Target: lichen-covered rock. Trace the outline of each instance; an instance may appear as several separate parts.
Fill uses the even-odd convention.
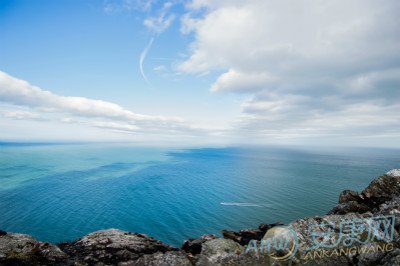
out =
[[[198,263],[197,261],[196,265],[207,266],[230,265],[239,265],[239,255],[244,253],[244,247],[230,239],[217,238],[219,239],[215,239],[207,241],[202,245],[202,250],[199,256]]]
[[[400,177],[400,169],[393,169],[389,171],[385,174],[385,175],[393,177]]]
[[[55,245],[50,244],[38,241],[29,235],[13,233],[8,233],[4,234],[4,230],[0,237],[0,265],[14,264],[29,265],[50,265],[62,261],[67,258],[67,255],[63,252]]]
[[[391,200],[384,203],[380,205],[379,206],[377,211],[376,214],[385,214],[385,215],[389,214],[400,215],[400,196],[398,197],[396,197]]]
[[[396,197],[400,196],[400,169],[393,169],[384,175],[377,178],[370,183],[367,188],[360,193],[348,190],[342,192],[339,197],[339,204],[332,209],[328,214],[344,214],[352,212],[363,213],[370,211],[375,212],[380,205],[386,202],[391,200]]]
[[[175,248],[164,244],[160,241],[143,234],[127,232],[116,229],[108,229],[94,232],[85,236],[77,241],[76,245],[87,248],[92,249],[102,249],[125,250],[129,250],[135,253],[153,253],[159,251],[168,251],[175,250]]]
[[[386,266],[400,265],[400,249],[397,248],[391,252],[385,255],[380,262],[381,265]]]
[[[371,210],[371,207],[370,207],[364,203],[360,203],[356,201],[348,201],[350,202],[341,203],[335,206],[332,210],[327,213],[330,214],[337,214],[341,215],[349,213],[363,213],[367,212]]]
[[[380,252],[376,252],[374,253],[367,253],[361,254],[357,256],[356,261],[358,266],[370,266],[377,265],[379,261],[383,260],[381,259],[387,254]],[[371,246],[373,244],[368,244],[368,246]]]
[[[339,199],[339,204],[342,203],[344,203],[352,201],[358,201],[362,198],[360,196],[357,192],[350,190],[345,190],[340,194]]]
[[[395,169],[388,172],[384,175],[372,181],[370,185],[364,190],[363,189],[362,195],[366,198],[374,202],[379,204],[391,199],[396,196],[400,196],[400,175],[397,174],[400,169]]]
[[[164,253],[158,252],[153,254],[145,255],[144,255],[137,260],[132,262],[132,264],[125,264],[128,266],[128,265],[135,266],[192,266],[192,264],[188,257],[186,253],[182,251],[169,251]]]
[[[87,235],[70,245],[64,246],[64,250],[73,257],[76,263],[86,263],[93,264],[98,263],[115,264],[118,262],[124,262],[136,260],[145,254],[152,254],[158,252],[164,252],[177,250],[177,249],[162,243],[162,242],[147,236],[148,235],[127,232],[115,229],[108,229],[95,232]]]
[[[349,234],[344,231],[343,223],[362,222],[367,226],[371,223],[369,221],[375,217],[382,217],[383,213],[372,213],[368,212],[363,214],[355,213],[350,213],[343,215],[329,215],[321,217],[317,217],[298,220],[290,224],[297,234],[299,243],[296,257],[293,261],[297,264],[302,265],[357,265],[361,266],[372,265],[381,265],[381,259],[389,254],[378,250],[377,245],[390,244],[397,249],[400,245],[400,240],[399,233],[395,228],[392,232],[392,239],[378,239],[371,236],[373,235],[385,235],[384,230],[386,230],[385,226],[375,227],[371,232],[371,234],[363,233],[359,235],[352,235],[353,239],[360,237],[360,241],[366,241],[366,244],[356,241],[352,241],[351,245],[345,244],[346,238],[343,238],[344,234]],[[347,254],[325,256],[321,258],[319,255],[315,257],[314,249],[319,254],[324,249],[329,251],[338,250],[346,250]],[[373,250],[373,252],[367,252],[358,254],[358,249]],[[354,248],[355,253],[348,251],[349,247]],[[318,243],[323,243],[324,246],[318,246]],[[314,234],[317,238],[310,237]],[[326,249],[325,246],[332,247]],[[399,222],[395,220],[395,224]]]

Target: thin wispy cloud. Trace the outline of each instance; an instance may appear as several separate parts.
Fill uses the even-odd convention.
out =
[[[145,27],[150,31],[151,37],[148,43],[141,53],[139,60],[139,65],[141,74],[146,83],[150,85],[150,81],[148,79],[144,69],[144,62],[151,47],[156,37],[170,27],[175,18],[175,15],[170,13],[170,10],[173,5],[173,2],[166,2],[158,12],[159,14],[156,16],[149,17],[145,19],[143,23]]]
[[[154,39],[154,37],[152,37],[147,45],[141,53],[140,55],[139,64],[141,74],[143,78],[149,86],[150,84],[151,86],[150,82],[147,77],[144,70],[144,62],[149,51],[153,43]]]
[[[126,12],[138,11],[143,12],[147,17],[144,19],[143,24],[147,29],[151,36],[149,41],[140,54],[139,59],[139,66],[140,72],[142,77],[149,86],[152,86],[145,72],[144,64],[147,56],[156,37],[164,31],[168,29],[171,25],[175,18],[175,15],[170,13],[170,9],[174,4],[171,2],[167,2],[163,4],[161,8],[152,11],[155,1],[153,0],[106,0],[103,4],[103,11],[108,14],[121,12],[125,11]],[[157,15],[150,15],[154,13]]]

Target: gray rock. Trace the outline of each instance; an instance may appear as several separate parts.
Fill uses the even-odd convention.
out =
[[[183,245],[181,249],[188,253],[191,253],[192,255],[196,255],[201,253],[203,243],[209,240],[210,240],[218,238],[214,235],[210,234],[206,235],[204,235],[199,238],[186,240]]]
[[[388,172],[390,175],[384,175],[372,181],[370,185],[364,190],[363,190],[362,194],[366,199],[379,204],[383,203],[395,197],[396,196],[400,196],[400,176],[396,174],[390,173],[394,170]]]
[[[94,264],[99,263],[112,264],[116,264],[119,262],[127,262],[136,260],[146,254],[152,254],[158,252],[164,253],[168,251],[173,251],[177,249],[162,243],[162,242],[147,236],[148,235],[127,232],[115,229],[108,229],[95,232],[87,235],[75,242],[62,248],[73,258],[75,263],[83,263]]]
[[[332,209],[328,214],[344,214],[352,212],[363,213],[370,211],[375,212],[378,210],[379,205],[380,205],[395,198],[396,197],[400,196],[400,169],[394,169],[379,177],[374,180],[360,193],[348,190],[342,192],[339,197],[339,204]]]
[[[202,245],[202,250],[199,256],[198,263],[197,261],[196,265],[206,266],[210,265],[214,266],[225,265],[239,265],[239,255],[244,253],[244,247],[240,245],[234,241],[229,239],[217,238],[219,239],[215,239],[207,241]]]
[[[339,199],[339,204],[344,203],[346,203],[352,201],[356,201],[356,202],[360,200],[361,199],[359,194],[357,192],[350,190],[345,190],[340,194]]]
[[[231,239],[238,243],[242,245],[246,245],[252,240],[261,240],[264,236],[267,231],[272,228],[276,226],[283,225],[282,221],[277,223],[267,224],[262,224],[256,229],[247,229],[241,230],[238,232],[231,231],[225,230],[222,231],[224,238]]]
[[[335,206],[332,210],[328,212],[328,215],[333,214],[337,214],[341,215],[349,213],[363,213],[367,212],[371,210],[371,207],[370,207],[364,203],[360,203],[356,201],[348,201],[350,202],[341,203]]]
[[[109,229],[95,232],[87,235],[76,242],[77,246],[93,249],[101,249],[124,250],[128,250],[134,253],[153,253],[159,251],[170,251],[176,249],[172,247],[164,244],[162,242],[143,234],[133,233],[123,231],[116,229]]]
[[[398,248],[396,248],[396,249],[389,253],[384,256],[380,263],[382,265],[387,266],[400,265],[400,249]]]
[[[385,174],[385,175],[393,177],[400,177],[400,169],[393,169],[389,171]]]
[[[182,251],[169,251],[165,253],[158,252],[153,254],[147,255],[143,255],[142,257],[135,261],[130,265],[137,266],[192,266],[192,264],[188,257],[186,253]]]
[[[55,263],[63,260],[67,258],[67,255],[63,252],[55,245],[50,244],[38,241],[29,235],[13,233],[8,233],[0,235],[0,263],[9,263],[39,265],[46,265]]]

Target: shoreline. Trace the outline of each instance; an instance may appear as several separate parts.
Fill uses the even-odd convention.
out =
[[[146,235],[113,229],[102,230],[91,233],[75,241],[53,244],[39,241],[28,235],[0,231],[0,265],[158,265],[285,265],[289,262],[293,265],[383,265],[393,265],[400,262],[400,239],[399,235],[400,201],[400,169],[394,169],[375,179],[361,192],[345,190],[340,194],[338,203],[327,215],[311,217],[296,220],[285,226],[283,223],[263,224],[254,229],[245,229],[238,232],[222,230],[223,238],[212,235],[204,235],[199,238],[186,240],[181,247],[173,247]],[[352,244],[355,245],[349,247],[345,241],[338,241],[338,234],[327,242],[328,250],[324,252],[322,246],[312,250],[314,239],[309,237],[316,233],[311,231],[310,227],[324,223],[331,223],[337,234],[339,229],[342,238],[343,221],[369,224],[382,216],[394,224],[391,233],[391,239],[371,238],[369,231],[368,242],[364,234],[363,239],[354,237]],[[271,250],[268,235],[276,238],[278,230],[287,230],[290,227],[296,239],[293,239],[293,248],[289,251],[284,249],[280,251],[286,254],[289,259],[279,257],[277,252],[267,252],[264,245],[262,257],[258,246],[253,248],[253,245],[268,244]],[[358,251],[341,254],[339,250],[347,247]],[[378,247],[375,252],[360,252],[372,246]],[[323,240],[328,230],[319,228],[318,233],[323,233]],[[339,256],[329,256],[337,247]],[[383,252],[382,245],[386,248]]]

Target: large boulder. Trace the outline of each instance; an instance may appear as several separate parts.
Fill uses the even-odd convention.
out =
[[[219,239],[213,239],[205,242],[202,246],[202,250],[199,256],[198,263],[197,261],[196,265],[207,266],[238,265],[238,261],[239,255],[244,252],[244,247],[230,239],[217,238]]]
[[[82,263],[95,264],[100,262],[107,264],[116,264],[119,262],[125,262],[137,260],[142,256],[146,254],[151,254],[159,252],[164,253],[168,251],[175,251],[176,249],[146,235],[142,234],[127,232],[115,229],[108,229],[95,232],[87,235],[73,243],[62,246],[65,251],[75,260],[75,263]]]
[[[350,190],[346,190],[341,193],[339,197],[339,204],[334,207],[328,214],[333,214],[360,213],[365,213],[369,211],[374,212],[378,211],[378,207],[382,204],[391,200],[396,197],[400,196],[400,169],[394,169],[379,177],[374,180],[360,193],[355,192]]]
[[[7,233],[1,230],[0,239],[0,265],[50,265],[57,264],[66,259],[68,256],[55,245],[50,244],[38,241],[29,235],[13,233]]]
[[[396,196],[400,196],[400,169],[393,169],[382,176],[372,181],[370,185],[365,189],[363,190],[362,195],[367,199],[371,201],[375,204],[380,204],[393,198]]]

